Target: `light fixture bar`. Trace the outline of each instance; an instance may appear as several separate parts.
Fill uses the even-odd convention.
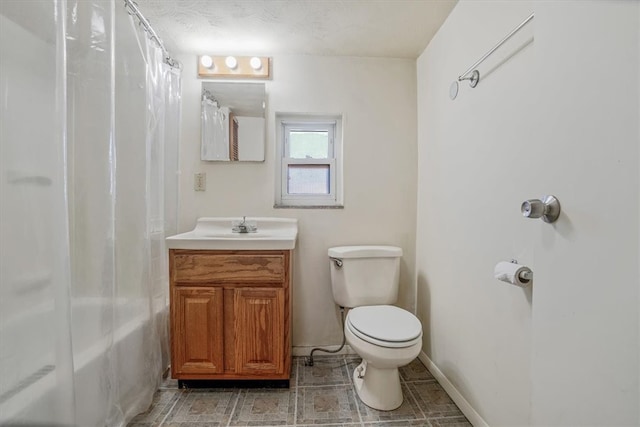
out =
[[[224,56],[202,55],[198,57],[198,78],[205,78],[244,79],[271,79],[271,59],[268,57],[244,56]]]

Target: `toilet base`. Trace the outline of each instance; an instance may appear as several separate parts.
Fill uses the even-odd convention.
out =
[[[399,377],[399,373],[397,368],[377,368],[363,360],[359,366],[354,370],[353,378],[356,391],[362,402],[373,409],[388,411],[396,409],[403,403],[403,397]]]

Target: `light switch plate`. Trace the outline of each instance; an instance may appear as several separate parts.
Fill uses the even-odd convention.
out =
[[[206,189],[206,173],[195,173],[194,176],[194,190],[197,191],[205,191]]]

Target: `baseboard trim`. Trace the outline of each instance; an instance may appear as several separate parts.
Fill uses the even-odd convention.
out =
[[[317,348],[317,346],[294,346],[292,349],[293,356],[309,356],[312,349]],[[314,357],[318,356],[327,355],[337,355],[352,354],[356,354],[349,345],[345,345],[343,349],[336,353],[327,353],[318,351],[314,353]],[[333,351],[338,349],[341,345],[330,345],[326,346],[321,346],[322,348]]]
[[[485,421],[440,370],[422,350],[418,357],[449,395],[474,427],[490,427]]]

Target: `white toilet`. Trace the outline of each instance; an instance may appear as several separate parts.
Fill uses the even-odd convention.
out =
[[[398,368],[409,363],[418,356],[422,345],[422,327],[420,322],[412,313],[389,304],[396,302],[399,284],[399,266],[402,253],[401,248],[390,246],[343,246],[330,248],[328,252],[330,260],[332,289],[335,302],[340,306],[351,308],[345,321],[345,337],[351,348],[364,360],[355,370],[353,376],[356,390],[359,397],[367,406],[380,410],[394,410],[402,404],[403,398],[400,384]]]

